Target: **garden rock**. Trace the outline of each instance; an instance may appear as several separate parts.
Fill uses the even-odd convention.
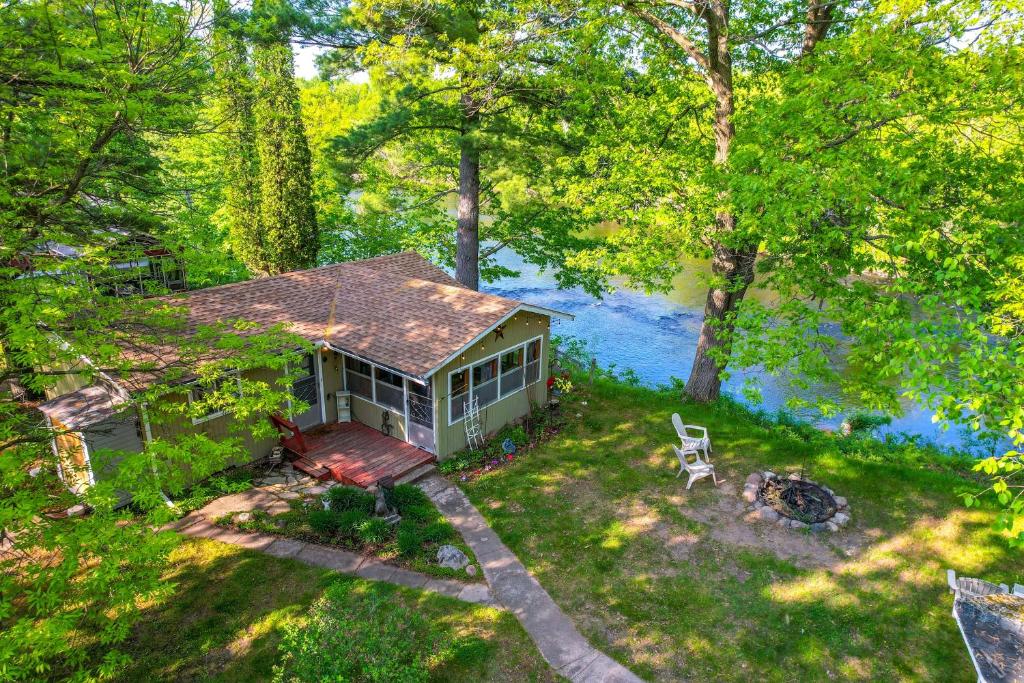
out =
[[[848,507],[848,502],[846,498],[841,496],[834,496],[834,499],[838,508],[841,510]]]
[[[848,523],[850,519],[849,515],[841,512],[837,512],[833,517],[831,521],[837,525],[842,526]]]
[[[744,488],[742,496],[745,501],[752,503],[757,499],[757,491],[755,487],[749,485]]]
[[[763,521],[770,522],[776,522],[780,516],[778,512],[769,507],[765,506],[758,509],[757,513]]]
[[[461,569],[469,564],[469,559],[461,550],[451,545],[441,545],[437,553],[438,566],[454,569]]]
[[[762,475],[759,473],[753,473],[748,476],[744,485],[749,486],[756,487],[762,483],[763,479]]]
[[[467,575],[472,576],[470,577],[476,576],[478,570],[476,566],[471,564],[465,567]]]
[[[250,512],[242,512],[235,516],[234,521],[240,523],[242,523],[250,521],[252,516]]]

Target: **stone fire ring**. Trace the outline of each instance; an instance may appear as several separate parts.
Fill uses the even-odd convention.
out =
[[[755,472],[747,477],[742,496],[745,501],[751,504],[746,508],[749,512],[745,519],[750,522],[762,521],[775,524],[783,528],[796,529],[809,529],[816,532],[836,532],[851,522],[848,501],[844,497],[836,495],[830,488],[794,473],[787,476],[791,480],[801,481],[819,487],[832,496],[836,504],[837,510],[832,517],[822,522],[810,524],[784,516],[760,500],[758,493],[763,482],[772,479],[780,480],[784,478],[769,471],[759,473]]]

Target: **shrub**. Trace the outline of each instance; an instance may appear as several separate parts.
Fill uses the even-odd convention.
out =
[[[347,486],[334,486],[325,494],[331,510],[339,513],[351,510],[362,510],[368,515],[373,513],[375,500],[373,495],[363,490]]]
[[[419,683],[429,680],[429,664],[433,653],[452,652],[455,644],[440,634],[423,615],[396,601],[391,593],[378,590],[354,590],[351,581],[332,584],[310,609],[308,619],[303,625],[286,625],[279,649],[281,657],[274,669],[274,681],[363,681],[374,683],[397,681]]]
[[[360,539],[367,544],[379,544],[385,542],[391,536],[391,525],[384,519],[375,517],[363,521],[357,528],[357,532]]]
[[[881,415],[862,412],[858,412],[849,417],[847,421],[850,427],[851,431],[872,431],[879,427],[891,424],[891,417],[887,415]]]
[[[358,509],[354,509],[337,513],[338,523],[338,528],[342,533],[352,536],[358,535],[358,531],[363,524],[370,520],[370,514],[364,510]]]
[[[408,507],[427,505],[431,504],[425,493],[416,486],[409,484],[402,484],[394,487],[392,502],[398,510],[399,514],[402,514],[404,509]]]
[[[309,515],[308,522],[311,529],[316,533],[325,536],[330,536],[337,532],[341,527],[340,523],[341,519],[339,514],[331,510],[313,510]]]
[[[426,523],[435,520],[438,515],[435,508],[428,503],[424,505],[416,505],[400,509],[400,513],[403,519],[419,523]]]
[[[423,538],[428,541],[438,543],[443,543],[449,541],[455,536],[454,529],[451,525],[445,522],[439,521],[427,525],[423,528],[422,533]]]
[[[527,444],[529,440],[526,430],[522,425],[510,425],[501,429],[492,440],[500,445],[507,439],[510,439],[516,447],[521,447]]]
[[[424,540],[419,528],[414,524],[404,520],[399,523],[397,534],[397,543],[399,551],[402,555],[409,557],[418,553],[422,547]]]

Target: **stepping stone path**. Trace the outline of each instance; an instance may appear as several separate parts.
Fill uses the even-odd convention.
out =
[[[459,531],[475,554],[496,601],[514,614],[534,641],[545,660],[560,674],[574,682],[635,683],[642,680],[620,664],[590,645],[544,589],[500,539],[460,489],[436,474],[417,483],[442,513]]]

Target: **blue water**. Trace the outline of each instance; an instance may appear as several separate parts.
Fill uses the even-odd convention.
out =
[[[681,282],[671,294],[646,294],[621,288],[599,300],[578,289],[559,290],[552,276],[523,261],[512,252],[503,249],[498,258],[500,264],[520,272],[519,276],[484,285],[484,291],[573,314],[574,320],[553,319],[553,334],[581,338],[602,367],[614,364],[618,370],[630,368],[645,385],[668,384],[673,376],[684,379],[688,377],[700,328],[706,290],[696,274]],[[891,424],[878,430],[879,434],[902,432],[920,436],[939,445],[976,450],[968,429],[955,426],[947,428],[932,422],[932,411],[905,401],[903,415],[893,416]],[[753,374],[759,374],[761,403],[756,406],[771,411],[783,408],[795,391],[785,382],[770,375],[735,369],[722,390],[743,401],[741,390],[745,380]],[[825,418],[810,409],[796,412],[799,416],[823,427],[837,428],[843,417]],[[818,385],[808,392],[841,401],[836,387]]]

